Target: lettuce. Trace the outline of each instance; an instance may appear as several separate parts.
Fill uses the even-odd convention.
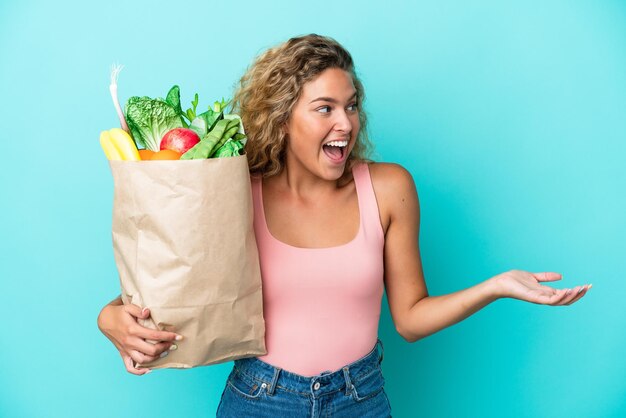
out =
[[[139,97],[135,96],[129,98],[125,106],[125,112],[126,120],[132,136],[138,148],[143,148],[158,152],[160,148],[160,143],[163,136],[171,129],[185,127],[182,119],[176,108],[166,101],[160,98],[152,99],[148,97]],[[168,99],[172,99],[171,95]]]

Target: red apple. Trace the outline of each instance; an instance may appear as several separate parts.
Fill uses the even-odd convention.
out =
[[[160,145],[160,150],[164,150],[167,149],[183,154],[199,142],[200,142],[200,137],[195,131],[185,128],[175,128],[166,133],[161,140]]]

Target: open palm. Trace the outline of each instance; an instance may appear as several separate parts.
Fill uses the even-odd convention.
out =
[[[533,273],[519,270],[512,270],[496,276],[496,280],[499,288],[501,297],[518,299],[538,304],[551,305],[555,306],[559,305],[569,305],[577,301],[584,296],[591,287],[591,285],[577,286],[573,288],[557,289],[547,286],[541,284],[541,282],[551,282],[561,280],[562,275],[558,273],[550,272]]]

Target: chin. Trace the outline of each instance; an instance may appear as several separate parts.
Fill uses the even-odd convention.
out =
[[[326,180],[332,181],[336,181],[342,178],[346,171],[346,165],[345,163],[340,166],[329,167],[325,167],[322,171],[322,177]]]

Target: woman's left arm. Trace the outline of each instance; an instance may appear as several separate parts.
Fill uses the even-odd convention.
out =
[[[562,289],[558,290],[539,283],[560,280],[561,274],[549,272],[534,273],[518,270],[513,270],[497,275],[469,288],[441,296],[429,296],[424,278],[419,249],[419,227],[420,213],[418,196],[412,176],[407,170],[396,164],[379,164],[372,173],[372,179],[381,210],[387,217],[388,225],[385,237],[384,259],[385,263],[385,284],[392,317],[397,330],[407,341],[414,342],[461,321],[499,298],[513,298],[538,304],[553,305],[569,305],[583,297],[591,286],[578,286],[572,289]]]

